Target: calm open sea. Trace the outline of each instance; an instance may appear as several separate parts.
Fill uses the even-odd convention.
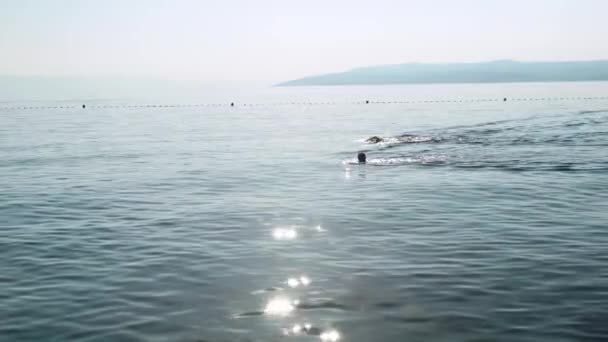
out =
[[[222,106],[132,107],[156,102],[117,100],[79,102],[43,103],[0,103],[0,341],[363,341],[608,341],[608,97],[608,83],[536,84],[275,88],[182,101],[180,105],[218,103]],[[367,151],[368,165],[349,164],[359,151]],[[382,144],[368,145],[361,140],[374,135],[387,138]],[[406,133],[417,138],[403,144],[393,137]]]

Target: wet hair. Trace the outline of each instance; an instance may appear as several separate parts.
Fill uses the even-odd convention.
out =
[[[358,162],[361,163],[366,163],[366,157],[365,153],[361,152],[359,152],[357,158],[358,158]]]
[[[366,140],[367,143],[374,143],[374,144],[378,143],[382,141],[382,139],[376,136],[373,136],[367,139]]]

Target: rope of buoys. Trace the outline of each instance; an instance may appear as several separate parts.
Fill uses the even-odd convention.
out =
[[[61,109],[110,109],[133,108],[181,108],[204,107],[247,107],[270,106],[317,106],[345,104],[365,105],[374,104],[425,104],[448,103],[479,103],[483,102],[536,101],[579,101],[608,100],[608,96],[582,97],[553,97],[509,98],[505,97],[501,98],[466,98],[444,99],[392,100],[365,100],[341,102],[337,101],[316,102],[310,101],[298,102],[294,101],[290,102],[262,103],[238,103],[233,101],[225,103],[209,103],[187,104],[154,104],[94,105],[80,104],[82,105],[62,105],[40,106],[0,106],[0,110],[38,110]]]

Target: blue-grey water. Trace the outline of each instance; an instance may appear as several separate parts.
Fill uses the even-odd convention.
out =
[[[560,84],[452,85],[303,88],[278,88],[163,103],[185,105],[218,103],[222,105],[171,107],[140,107],[147,103],[133,100],[87,101],[87,109],[80,108],[82,101],[0,103],[0,341],[608,341],[608,97],[608,83]],[[406,133],[420,138],[418,143],[392,144],[390,137]],[[361,140],[373,135],[388,138],[389,142],[370,146]],[[349,164],[359,151],[367,151],[367,165]]]

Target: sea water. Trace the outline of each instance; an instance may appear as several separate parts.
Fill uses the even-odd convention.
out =
[[[608,103],[608,83],[559,84],[450,85],[272,88],[208,98],[191,98],[172,101],[100,100],[57,102],[0,103],[0,341],[600,341],[608,339]],[[393,140],[403,133],[421,137],[409,144]],[[367,153],[367,165],[352,164],[358,152]],[[364,144],[370,135],[386,138],[383,144]]]

